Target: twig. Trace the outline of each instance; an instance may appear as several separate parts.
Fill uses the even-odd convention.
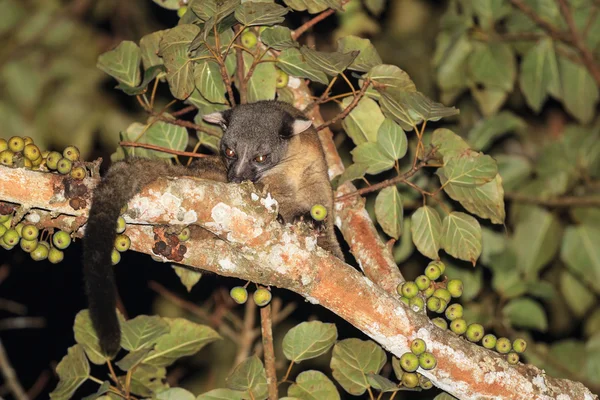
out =
[[[260,309],[262,339],[264,355],[264,359],[266,371],[268,388],[269,400],[278,400],[277,380],[275,364],[275,355],[273,343],[272,324],[271,306],[269,303],[268,305]]]
[[[1,340],[0,338],[0,369],[5,380],[6,384],[12,393],[16,400],[28,400],[28,396],[19,382],[15,372],[11,365]]]
[[[0,298],[0,310],[2,310],[10,312],[14,314],[21,315],[25,315],[27,312],[27,307],[17,302],[7,299]]]
[[[307,31],[315,25],[330,16],[335,13],[335,9],[330,9],[321,13],[305,23],[295,30],[292,34],[292,40],[296,40]]]
[[[355,96],[353,100],[342,112],[337,115],[332,119],[320,125],[317,129],[319,131],[326,128],[340,120],[344,118],[355,108],[358,103],[363,97],[371,82],[370,79],[366,79],[363,84],[359,93]]]
[[[247,83],[244,76],[244,61],[242,51],[239,47],[235,47],[236,57],[236,63],[237,67],[236,71],[237,75],[237,81],[239,85],[238,90],[240,97],[240,104],[247,104]],[[237,44],[241,46],[241,39],[239,36],[239,31],[242,29],[239,25],[234,28],[237,36],[236,40]]]
[[[41,328],[45,327],[45,322],[44,318],[38,317],[15,317],[13,318],[5,318],[0,321],[0,331],[5,330],[18,329]]]
[[[27,395],[29,399],[33,399],[37,398],[44,389],[48,383],[51,377],[49,370],[44,370],[39,376],[31,388],[27,391]]]
[[[178,117],[187,113],[193,111],[197,109],[194,105],[190,105],[180,110],[173,112],[169,113],[174,117]]]
[[[136,147],[154,150],[176,155],[192,157],[200,158],[208,156],[205,154],[174,150],[155,145],[133,142],[129,142],[123,141],[118,143],[120,146],[129,147]]]
[[[550,207],[560,207],[583,206],[600,207],[600,196],[566,196],[550,198],[544,198],[518,193],[506,193],[504,198],[522,203],[535,204]]]
[[[568,33],[561,31],[556,27],[538,15],[535,10],[523,2],[523,0],[509,0],[512,4],[525,14],[539,26],[546,31],[551,36],[555,39],[571,44],[572,42],[572,38]]]
[[[249,356],[251,347],[255,339],[256,338],[252,335],[252,331],[255,323],[256,315],[256,309],[257,307],[254,301],[247,301],[245,305],[244,323],[238,344],[238,350],[233,366],[234,368],[236,366]]]
[[[151,113],[156,119],[170,124],[184,127],[192,129],[203,132],[211,136],[220,136],[213,132],[208,130],[201,126],[192,122],[179,119],[173,119],[163,115],[155,113]]]

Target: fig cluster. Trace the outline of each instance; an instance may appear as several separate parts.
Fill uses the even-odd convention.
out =
[[[410,347],[411,351],[402,355],[398,361],[399,368],[394,367],[396,375],[401,381],[402,385],[408,388],[414,388],[419,387],[423,389],[430,389],[433,385],[429,379],[417,372],[418,367],[427,370],[431,370],[437,365],[437,361],[435,357],[432,353],[427,351],[426,343],[423,339],[417,338],[411,342]]]
[[[265,306],[271,302],[272,296],[271,292],[268,288],[259,287],[253,294],[253,299],[256,305],[260,307]],[[248,292],[245,286],[236,286],[230,290],[230,295],[235,302],[239,304],[243,304],[247,302],[248,296]]]

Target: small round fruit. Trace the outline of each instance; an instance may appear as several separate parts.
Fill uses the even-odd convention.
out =
[[[439,299],[440,301],[440,305],[438,309],[438,310],[435,311],[438,313],[444,313],[448,305],[448,301],[447,303],[444,299]]]
[[[190,229],[189,227],[185,227],[178,235],[178,239],[181,241],[185,241],[189,240],[191,233]]]
[[[419,385],[419,381],[418,374],[416,373],[404,373],[402,377],[402,385],[408,388],[414,388],[418,386]]]
[[[8,149],[8,144],[6,140],[2,138],[0,138],[0,152],[4,151],[4,150]]]
[[[433,383],[427,378],[421,375],[420,377],[419,375],[419,386],[424,390],[428,390],[432,388],[433,387]]]
[[[442,318],[438,317],[431,320],[437,326],[444,330],[448,329],[448,324],[446,320]]]
[[[71,239],[70,234],[66,232],[61,230],[54,233],[52,239],[53,244],[57,249],[62,250],[66,249],[70,244],[71,243]]]
[[[116,250],[120,252],[122,252],[126,251],[130,248],[131,242],[130,238],[126,235],[122,234],[118,234],[115,240],[114,245]]]
[[[44,159],[41,155],[35,160],[31,161],[33,167],[37,167],[40,166]]]
[[[433,296],[445,300],[447,303],[451,301],[451,297],[452,297],[450,293],[447,289],[441,288],[439,288],[434,291]]]
[[[56,170],[58,166],[58,162],[63,158],[61,154],[59,152],[53,151],[51,152],[50,152],[46,158],[46,165],[49,169],[54,170]]]
[[[276,87],[279,88],[283,88],[287,87],[289,80],[289,75],[285,72],[279,69],[277,69],[276,74],[277,72],[276,79]]]
[[[64,252],[55,248],[56,247],[51,247],[49,250],[48,255],[48,259],[51,263],[56,264],[64,260]]]
[[[119,252],[115,249],[113,249],[111,253],[111,261],[112,265],[115,265],[119,263],[121,259],[121,257],[120,252]]]
[[[12,250],[15,246],[7,244],[8,243],[4,242],[3,238],[0,238],[0,247],[4,248],[6,250]]]
[[[23,150],[25,146],[25,143],[22,137],[14,136],[8,140],[8,148],[13,152],[19,152]]]
[[[37,238],[39,234],[39,230],[36,226],[28,224],[22,227],[21,234],[22,238],[28,240],[32,240]]]
[[[80,180],[84,179],[86,176],[86,171],[84,167],[80,166],[75,166],[77,167],[72,168],[71,173],[71,177],[75,179]]]
[[[423,352],[419,357],[419,366],[424,369],[427,370],[433,369],[437,365],[437,361],[435,357],[432,353],[428,352]]]
[[[405,282],[401,282],[397,287],[396,290],[399,295],[402,296],[402,289]]]
[[[450,322],[450,328],[455,334],[460,335],[464,334],[467,330],[467,325],[466,321],[462,318],[458,318]]]
[[[36,261],[40,261],[45,259],[48,257],[49,251],[49,246],[44,242],[39,242],[37,246],[30,254],[31,258]]]
[[[0,240],[4,234],[8,229],[9,228],[7,228],[2,224],[0,224]]]
[[[270,291],[268,289],[264,288],[258,288],[253,294],[253,298],[256,305],[261,306],[259,307],[266,306],[271,301],[272,295]]]
[[[30,169],[34,166],[33,165],[32,161],[27,158],[23,158],[22,160],[23,164],[24,167]]]
[[[30,144],[26,144],[23,151],[23,155],[28,159],[32,161],[36,160],[41,157],[41,152],[39,148],[35,144],[31,143]]]
[[[410,300],[412,300],[404,296],[401,296],[400,301],[401,301],[408,306],[410,306]]]
[[[431,280],[434,281],[438,279],[441,275],[441,271],[439,267],[436,265],[431,263],[426,267],[425,271],[425,275]]]
[[[402,288],[402,295],[410,299],[411,298],[415,297],[419,292],[419,290],[415,282],[410,281],[406,281],[408,282],[405,282]]]
[[[20,242],[20,246],[22,250],[28,253],[31,253],[37,247],[38,243],[38,242],[37,238],[32,240],[28,240],[23,238],[21,238]]]
[[[512,347],[511,343],[509,339],[505,337],[502,337],[497,339],[496,345],[495,347],[496,351],[502,354],[505,354],[511,351]]]
[[[461,280],[457,279],[453,279],[448,281],[447,285],[447,289],[450,294],[453,298],[457,298],[461,296],[463,292],[463,283]]]
[[[63,157],[71,161],[75,161],[79,160],[80,154],[80,152],[78,148],[74,146],[67,146],[63,151]]]
[[[514,365],[518,363],[519,361],[519,354],[513,351],[512,351],[507,354],[507,359],[508,363]]]
[[[41,153],[41,154],[44,160],[45,159],[46,159],[50,153],[50,151],[48,150],[43,150]]]
[[[418,338],[412,341],[410,346],[412,353],[418,356],[419,355],[425,352],[427,348],[426,345],[425,341],[422,339]]]
[[[243,46],[249,49],[253,48],[257,45],[258,39],[257,41],[257,36],[252,32],[248,30],[241,35],[241,41]]]
[[[187,6],[182,6],[184,7],[180,7],[177,11],[177,14],[179,18],[182,18],[185,13],[186,13],[188,8]]]
[[[413,372],[417,370],[419,366],[419,360],[418,356],[410,352],[403,354],[400,359],[400,364],[404,371],[409,372]]]
[[[416,283],[419,289],[419,290],[423,291],[429,288],[431,284],[431,280],[426,276],[424,275],[420,275],[415,279],[415,283]]]
[[[35,143],[34,142],[33,138],[32,138],[28,136],[24,136],[23,138],[25,146],[26,146],[29,144]]]
[[[17,232],[18,233],[21,238],[22,236],[22,232],[23,228],[25,225],[21,222],[14,227]]]
[[[524,339],[520,338],[518,338],[513,341],[512,346],[515,352],[520,353],[526,352],[525,351],[527,347],[527,343]]]
[[[424,301],[421,297],[417,296],[414,297],[409,300],[409,305],[411,309],[415,312],[420,312],[418,311],[424,310],[423,309],[425,305]]]
[[[125,231],[126,227],[126,223],[125,219],[121,216],[119,216],[118,220],[117,218],[116,232],[118,233],[122,233]]]
[[[10,150],[5,150],[1,152],[0,153],[0,164],[7,166],[11,166],[13,165],[13,161],[14,153]]]
[[[430,284],[430,286],[424,290],[422,292],[425,298],[431,298],[436,289],[435,286],[436,285]]]
[[[72,161],[68,159],[64,158],[62,158],[58,161],[57,166],[57,171],[62,174],[67,174],[71,171],[72,167]]]
[[[240,286],[236,286],[230,290],[230,295],[234,301],[238,304],[245,304],[248,298],[248,293],[245,287]]]
[[[310,213],[311,213],[311,217],[316,221],[322,221],[326,218],[327,214],[327,210],[324,205],[318,204],[316,204],[312,206]]]
[[[435,312],[440,308],[441,303],[441,299],[440,299],[436,297],[431,297],[427,299],[427,306],[428,310]]]
[[[482,346],[488,349],[492,349],[496,346],[497,340],[496,336],[492,334],[486,334],[482,339]]]
[[[466,335],[465,335],[468,340],[475,343],[481,340],[485,333],[482,325],[475,323],[469,325],[466,331]]]
[[[2,240],[9,246],[14,246],[18,244],[20,239],[20,237],[18,233],[15,228],[11,228],[7,230],[6,231],[2,237]]]
[[[462,305],[458,304],[452,304],[446,309],[445,314],[447,319],[451,321],[463,317],[463,313],[464,311]]]
[[[440,270],[442,275],[445,271],[446,267],[444,263],[441,261],[437,260],[429,263],[428,265],[434,265],[438,267]]]

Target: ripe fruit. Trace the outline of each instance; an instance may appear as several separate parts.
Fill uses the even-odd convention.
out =
[[[440,270],[442,275],[444,273],[446,268],[444,263],[440,261],[433,261],[428,264],[429,265],[434,265],[438,267]]]
[[[452,321],[458,318],[462,318],[463,316],[463,307],[459,304],[452,304],[446,309],[445,314],[447,319]]]
[[[444,330],[448,328],[448,324],[445,319],[437,317],[437,318],[432,319],[432,322],[437,326]]]
[[[11,250],[15,247],[10,245],[9,245],[5,242],[4,242],[3,238],[0,238],[0,247],[4,248],[6,250]]]
[[[447,303],[451,301],[451,296],[450,292],[446,289],[442,288],[439,288],[434,291],[433,296],[441,299],[445,300]]]
[[[254,33],[248,30],[241,35],[241,41],[243,46],[250,49],[255,47],[257,43],[258,42],[257,37]]]
[[[507,354],[507,359],[508,363],[514,365],[518,363],[519,361],[519,354],[517,354],[517,353],[512,351]]]
[[[482,339],[482,346],[488,349],[493,349],[496,345],[497,339],[495,335],[491,334],[486,334]]]
[[[431,263],[426,267],[425,271],[425,275],[431,280],[434,281],[438,279],[441,275],[441,271],[439,267],[436,265],[432,263]]]
[[[436,289],[434,285],[432,284],[430,284],[430,286],[424,290],[422,292],[426,299],[432,296]]]
[[[277,73],[276,78],[276,87],[279,88],[283,88],[287,86],[289,81],[289,75],[285,72],[277,68],[276,73]]]
[[[179,18],[182,18],[183,16],[187,11],[188,7],[184,6],[182,7],[181,7],[177,10],[177,14]]]
[[[21,233],[22,238],[28,240],[32,240],[37,238],[39,234],[39,230],[36,226],[27,224],[27,225],[22,226]]]
[[[86,171],[84,167],[80,166],[75,166],[77,167],[72,168],[71,172],[71,176],[72,178],[80,180],[85,178],[86,176]]]
[[[122,234],[118,234],[116,238],[114,244],[116,250],[120,252],[122,252],[126,251],[130,248],[131,242],[130,238],[126,235]]]
[[[0,153],[0,164],[7,166],[12,166],[13,164],[13,160],[14,154],[10,149],[9,151],[8,149],[1,152]]]
[[[71,243],[71,239],[70,234],[64,231],[57,231],[57,232],[53,234],[52,241],[54,246],[58,249],[63,250],[67,248],[70,244]]]
[[[311,217],[316,221],[322,221],[326,218],[327,214],[327,210],[323,205],[319,204],[316,204],[312,206],[310,213],[311,213]]]
[[[511,348],[511,343],[509,339],[505,337],[502,337],[497,339],[496,345],[495,347],[497,352],[504,354],[510,352]]]
[[[424,340],[419,338],[416,339],[412,341],[410,346],[412,353],[418,356],[426,351],[426,344]]]
[[[408,282],[405,282],[402,288],[402,295],[410,299],[411,298],[415,297],[418,293],[419,291],[417,286],[414,282],[410,281],[406,281]]]
[[[58,161],[57,166],[57,171],[62,174],[67,174],[71,171],[72,167],[72,161],[68,159],[64,158],[62,158]]]
[[[409,352],[402,355],[400,359],[400,364],[404,370],[405,371],[409,372],[413,372],[417,370],[419,366],[419,358],[414,354]]]
[[[429,288],[431,284],[431,281],[427,276],[423,275],[419,275],[415,280],[415,282],[419,289],[423,291]]]
[[[424,307],[424,301],[421,297],[417,296],[415,296],[409,300],[409,305],[411,309],[415,312],[417,312],[421,311]]]
[[[1,138],[0,139],[0,152],[4,151],[4,150],[8,149],[8,144],[6,140]]]
[[[422,389],[427,390],[432,388],[433,387],[433,383],[428,379],[425,377],[421,375],[419,377],[419,385]]]
[[[51,263],[56,264],[64,260],[64,252],[55,248],[56,247],[51,247],[49,250],[48,255],[48,259]]]
[[[402,290],[404,283],[405,282],[401,282],[400,285],[399,283],[396,289],[397,293],[402,296]]]
[[[125,231],[126,227],[126,222],[122,216],[119,216],[119,217],[117,220],[116,232],[118,233],[122,233]]]
[[[230,295],[234,301],[238,304],[245,304],[248,298],[248,293],[245,287],[240,286],[236,286],[230,290]]]
[[[22,137],[14,136],[8,140],[8,148],[13,152],[19,152],[23,150],[25,146],[25,143]]]
[[[453,279],[448,281],[447,285],[447,289],[449,293],[450,293],[452,297],[457,298],[461,296],[463,292],[463,282],[457,279]]]
[[[418,374],[410,372],[406,373],[404,373],[402,377],[402,383],[405,387],[410,388],[414,388],[419,385],[419,381]]]
[[[459,335],[460,335],[464,334],[467,330],[467,324],[465,320],[461,318],[458,318],[450,322],[450,329],[455,333]]]
[[[253,298],[256,304],[257,305],[263,307],[261,306],[266,306],[271,300],[272,296],[271,292],[268,289],[264,288],[260,288],[253,294]]]
[[[178,238],[181,241],[187,241],[190,237],[191,232],[188,226],[179,233]]]
[[[55,151],[51,151],[46,158],[46,165],[49,169],[54,170],[58,169],[57,168],[58,162],[62,159],[62,155]]]
[[[484,335],[484,329],[482,325],[475,323],[469,325],[466,331],[466,336],[468,340],[475,343],[479,341]]]
[[[520,338],[518,338],[513,341],[512,346],[515,352],[519,353],[523,353],[526,349],[527,347],[527,343],[524,339]]]
[[[78,148],[74,146],[67,146],[63,151],[63,157],[71,161],[75,161],[79,160],[80,154],[80,152]]]
[[[41,152],[39,148],[35,144],[31,143],[30,144],[26,144],[23,151],[23,155],[28,159],[32,161],[37,159],[41,157]]]
[[[20,242],[20,246],[22,250],[28,253],[31,253],[37,247],[38,243],[38,242],[37,238],[30,240],[26,240],[28,239],[21,238]]]
[[[18,232],[13,228],[11,228],[6,231],[2,237],[2,239],[6,245],[10,246],[14,246],[18,244],[20,239]]]
[[[119,263],[121,259],[121,257],[120,252],[119,252],[115,249],[113,249],[111,253],[111,261],[112,265],[115,265]]]
[[[440,307],[441,303],[441,301],[439,298],[435,297],[429,297],[431,298],[427,299],[427,307],[430,311],[437,312]]]
[[[447,303],[444,299],[439,299],[440,301],[440,305],[438,309],[438,310],[435,311],[438,313],[443,313],[446,309],[448,305],[448,301]]]
[[[32,138],[28,136],[24,136],[23,139],[26,147],[29,144],[34,143],[34,142],[33,138]]]
[[[428,352],[423,352],[419,357],[419,363],[420,367],[426,370],[428,370],[432,369],[437,365],[437,361],[435,357],[432,353]]]
[[[404,296],[403,295],[400,299],[402,302],[408,306],[410,306],[410,299]]]
[[[45,259],[48,257],[49,249],[49,245],[45,242],[39,242],[37,246],[30,254],[31,258],[36,261],[40,261]]]

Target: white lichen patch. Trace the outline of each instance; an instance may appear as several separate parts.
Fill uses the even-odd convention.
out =
[[[532,383],[542,391],[544,392],[548,390],[545,380],[545,379],[543,375],[538,375],[532,379]]]
[[[306,301],[310,302],[312,304],[316,305],[320,304],[318,300],[317,299],[310,296],[305,296]]]
[[[302,81],[298,78],[293,76],[289,76],[288,85],[290,87],[294,89],[298,89],[300,86]]]
[[[206,227],[217,234],[227,233],[227,241],[234,242],[242,243],[255,238],[263,233],[260,222],[252,218],[247,214],[239,209],[228,205],[221,202],[214,206],[211,212],[211,216],[214,222],[207,222]]]
[[[561,394],[557,396],[556,400],[571,400],[571,397],[565,394]]]
[[[317,246],[317,241],[315,237],[306,237],[305,240],[305,246],[307,250],[312,252]]]
[[[258,201],[260,199],[258,195],[255,193],[251,193],[251,199],[254,201]]]
[[[365,282],[367,286],[372,287],[375,285],[373,283],[368,277],[364,276],[362,278]]]
[[[306,286],[310,284],[313,280],[310,276],[304,275],[303,275],[301,279],[301,281],[302,285]]]
[[[268,192],[266,197],[261,199],[261,203],[268,211],[272,211],[274,212],[278,210],[278,202],[273,197],[272,198],[270,192],[269,194]]]
[[[26,220],[34,224],[39,222],[41,218],[39,214],[35,213],[33,213],[27,215]]]
[[[233,271],[238,267],[228,258],[220,260],[219,259],[218,263],[220,267],[227,271]]]

